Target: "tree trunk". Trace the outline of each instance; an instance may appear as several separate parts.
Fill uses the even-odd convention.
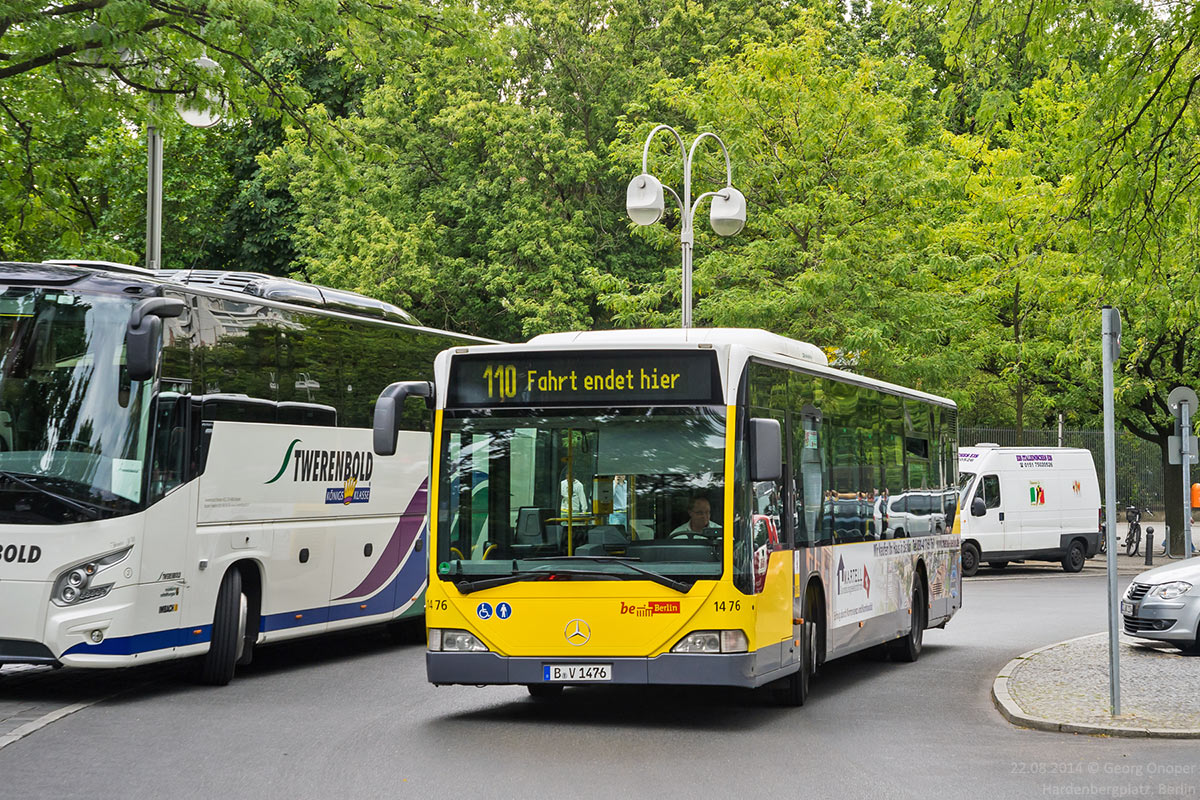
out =
[[[1165,523],[1170,532],[1170,551],[1173,555],[1182,553],[1184,540],[1183,521],[1183,490],[1181,465],[1169,463],[1167,443],[1165,437],[1160,441],[1163,469],[1164,483]],[[1161,542],[1167,531],[1156,531],[1156,539]]]

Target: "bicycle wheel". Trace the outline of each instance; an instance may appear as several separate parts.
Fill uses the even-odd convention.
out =
[[[1135,556],[1138,552],[1140,541],[1140,530],[1138,530],[1131,528],[1126,540],[1125,547],[1127,556]]]

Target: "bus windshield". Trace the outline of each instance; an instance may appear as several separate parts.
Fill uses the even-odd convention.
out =
[[[437,519],[438,571],[443,579],[458,581],[519,574],[537,575],[539,570],[558,579],[644,579],[646,570],[682,582],[721,575],[725,429],[725,411],[719,407],[609,409],[591,414],[574,409],[529,412],[497,411],[446,412],[441,442]]]
[[[0,522],[47,524],[95,519],[134,510],[141,501],[150,381],[131,384],[125,369],[124,336],[134,300],[117,296],[86,295],[56,290],[11,286],[0,287]]]

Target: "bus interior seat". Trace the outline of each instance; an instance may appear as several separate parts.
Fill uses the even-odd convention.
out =
[[[547,522],[551,517],[551,510],[547,508],[533,507],[520,507],[518,513],[515,540],[516,544],[541,544],[549,542]]]

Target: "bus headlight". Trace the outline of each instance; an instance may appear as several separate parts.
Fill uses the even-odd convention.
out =
[[[748,652],[748,639],[744,631],[740,630],[694,631],[684,637],[670,650],[674,653],[731,653]]]
[[[60,573],[55,582],[52,590],[51,601],[57,606],[68,606],[100,598],[108,594],[114,584],[110,582],[103,584],[98,584],[95,579],[102,572],[125,559],[132,550],[132,546],[88,560],[72,566]]]
[[[488,648],[476,637],[466,631],[460,630],[430,628],[428,634],[428,649],[432,651],[459,652],[487,652]]]

